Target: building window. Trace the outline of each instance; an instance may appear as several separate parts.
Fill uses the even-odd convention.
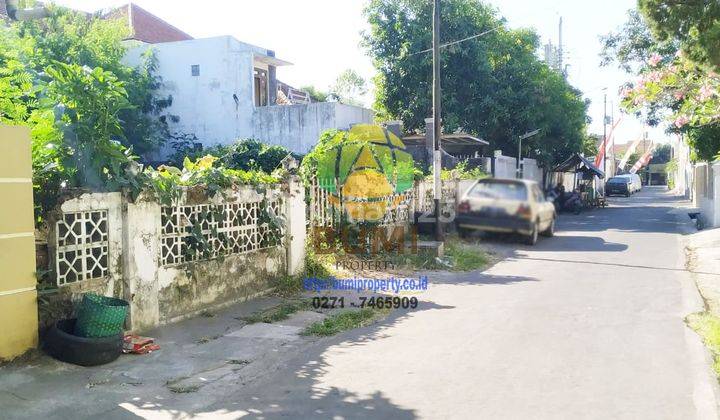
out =
[[[255,68],[254,71],[254,98],[255,106],[268,106],[268,73],[266,70]]]
[[[200,72],[200,66],[198,65],[191,65],[191,75],[194,76],[199,76]]]

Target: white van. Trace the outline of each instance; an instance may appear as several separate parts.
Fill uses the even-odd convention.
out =
[[[642,190],[642,184],[640,176],[637,174],[622,174],[624,175],[619,175],[616,177],[622,177],[627,178],[631,181],[629,187],[631,195],[632,194],[636,192],[638,192]]]

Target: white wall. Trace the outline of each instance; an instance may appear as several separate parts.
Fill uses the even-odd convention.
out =
[[[513,179],[517,178],[517,159],[512,157],[503,156],[500,151],[496,151],[494,157],[495,159],[494,178],[503,179]]]
[[[543,171],[538,165],[536,160],[528,158],[523,158],[522,163],[522,175],[523,179],[533,180],[539,183],[542,188],[543,186]]]
[[[210,38],[139,46],[129,51],[126,57],[127,64],[134,65],[141,63],[142,54],[149,48],[154,49],[158,62],[157,74],[162,78],[164,86],[162,95],[171,95],[173,99],[172,106],[165,110],[166,114],[177,115],[180,119],[178,123],[171,123],[172,131],[195,134],[200,142],[204,144],[228,143],[237,138],[251,135],[251,124],[253,107],[253,53],[263,53],[255,48],[238,42],[231,37]],[[200,65],[200,76],[191,76],[191,65]],[[238,104],[233,97],[233,93],[239,98]]]
[[[240,42],[229,36],[147,45],[143,43],[129,50],[125,60],[129,65],[136,66],[142,62],[142,54],[150,48],[154,49],[158,62],[157,74],[162,78],[164,86],[162,94],[172,96],[174,102],[163,112],[180,117],[178,123],[171,123],[171,131],[196,135],[199,142],[206,146],[230,143],[237,139],[253,137],[266,143],[285,146],[298,153],[305,153],[316,143],[321,132],[329,128],[347,128],[351,123],[372,122],[372,111],[362,108],[339,104],[319,104],[284,106],[254,107],[254,97],[253,68],[263,66],[255,61],[255,55],[267,55],[268,50]],[[200,76],[191,76],[191,65],[200,65]],[[162,159],[173,151],[167,146],[165,152],[153,158]],[[238,101],[234,100],[233,95],[237,95]]]
[[[687,198],[692,199],[693,181],[694,169],[690,157],[690,148],[681,136],[672,140],[673,156],[677,163],[677,169],[673,175],[675,182],[675,193],[685,196]]]
[[[252,137],[269,144],[280,145],[286,147],[295,153],[306,153],[315,145],[323,131],[333,128],[348,129],[352,124],[363,123],[373,123],[373,113],[369,109],[332,102],[324,102],[305,105],[296,105],[261,107],[257,107],[254,112]]]

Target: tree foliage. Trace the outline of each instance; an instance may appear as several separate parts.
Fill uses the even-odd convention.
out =
[[[176,118],[163,112],[172,102],[172,98],[158,95],[163,81],[155,75],[156,62],[152,54],[147,54],[142,65],[137,68],[126,66],[122,60],[126,51],[123,41],[129,32],[125,21],[104,19],[97,15],[88,15],[49,4],[49,17],[38,20],[0,24],[0,123],[27,126],[31,129],[34,194],[37,220],[54,207],[61,196],[75,189],[98,191],[117,191],[125,187],[135,194],[144,189],[150,189],[162,196],[163,191],[177,191],[178,187],[201,183],[213,191],[232,183],[254,183],[276,179],[259,172],[230,169],[222,165],[212,167],[184,165],[185,175],[167,168],[156,172],[137,163],[138,155],[154,151],[160,144],[172,138],[168,129],[168,120]],[[256,166],[268,165],[283,151],[266,147],[260,151],[263,158]]]
[[[662,144],[657,146],[653,152],[653,157],[651,163],[656,164],[662,164],[667,163],[671,160],[672,156],[672,147],[668,144]]]
[[[627,72],[637,76],[636,80],[628,82],[621,93],[625,109],[643,118],[651,125],[657,125],[664,120],[670,123],[669,131],[687,134],[688,142],[693,149],[693,159],[711,160],[720,150],[720,142],[718,138],[720,117],[720,78],[713,72],[697,64],[681,51],[681,38],[658,34],[651,20],[646,18],[648,12],[644,9],[642,15],[636,11],[629,12],[627,21],[618,31],[603,37],[604,47],[601,56],[603,66],[614,62]],[[674,3],[670,7],[685,7]]]
[[[639,8],[656,38],[661,42],[679,42],[682,50],[692,62],[717,70],[720,69],[720,11],[720,2],[713,0],[638,0]]]
[[[350,69],[345,69],[337,78],[328,96],[329,97],[342,103],[359,106],[362,106],[362,96],[367,93],[367,81],[354,70]]]
[[[542,134],[523,144],[524,152],[546,164],[565,159],[569,153],[582,151],[585,132],[587,106],[579,92],[571,87],[560,74],[550,69],[535,56],[539,42],[536,33],[526,30],[510,30],[491,7],[473,0],[450,0],[442,2],[442,43],[457,40],[491,30],[482,37],[443,48],[441,64],[442,105],[444,129],[448,133],[460,129],[485,138],[495,148],[514,154],[517,150],[518,135],[540,128]],[[432,55],[426,51],[431,45],[432,2],[417,0],[372,0],[365,11],[371,29],[364,36],[364,43],[373,59],[378,72],[376,79],[376,109],[381,118],[402,120],[408,129],[421,130],[432,109]]]
[[[310,96],[311,100],[315,102],[326,102],[330,94],[315,87],[315,86],[308,85],[300,88],[301,91],[307,92]]]

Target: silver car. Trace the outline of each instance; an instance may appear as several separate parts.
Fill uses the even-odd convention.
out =
[[[547,200],[536,182],[527,180],[482,179],[475,183],[464,195],[459,204],[455,224],[461,237],[465,237],[474,230],[479,231],[518,233],[525,236],[527,244],[533,245],[537,242],[539,233],[545,236],[553,236],[555,231],[555,224],[557,216],[553,203]]]

